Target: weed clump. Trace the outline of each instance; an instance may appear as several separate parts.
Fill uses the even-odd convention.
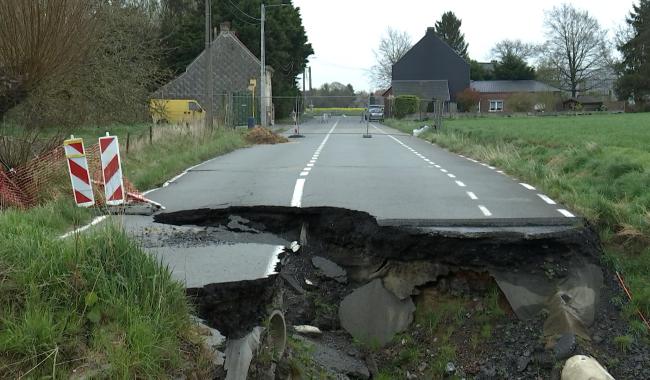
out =
[[[255,127],[246,133],[245,137],[246,141],[252,144],[275,144],[288,142],[288,139],[282,136],[278,135],[274,133],[270,130],[266,128],[260,127]]]

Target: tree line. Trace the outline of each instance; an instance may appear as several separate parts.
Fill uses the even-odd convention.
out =
[[[481,63],[468,56],[468,45],[461,30],[462,22],[453,12],[447,12],[435,23],[434,32],[470,63],[471,80],[514,80],[537,79],[560,88],[573,96],[588,93],[598,87],[603,78],[616,78],[615,88],[618,98],[642,103],[650,101],[650,66],[647,53],[650,49],[650,0],[640,0],[633,8],[614,38],[610,38],[608,33],[588,11],[579,9],[569,4],[557,6],[545,12],[544,31],[546,39],[542,44],[529,43],[519,40],[505,40],[497,43],[491,51],[492,59],[487,63]],[[387,88],[390,84],[392,66],[408,52],[412,45],[410,38],[406,33],[388,28],[375,53],[377,63],[371,69],[372,79],[378,88]],[[617,50],[621,58],[616,57]]]
[[[31,127],[50,126],[67,127],[92,124],[129,123],[148,120],[147,101],[152,92],[181,72],[204,48],[204,0],[1,0],[0,6],[0,119]],[[299,94],[295,79],[305,68],[308,56],[313,53],[297,8],[285,1],[288,6],[270,8],[267,14],[267,63],[275,69],[272,81],[275,96],[294,96]],[[252,53],[260,57],[260,0],[212,0],[212,27],[217,27],[221,22],[230,21],[236,34]],[[291,105],[290,101],[275,106],[279,116],[290,113]],[[265,0],[266,5],[280,5],[282,0]]]

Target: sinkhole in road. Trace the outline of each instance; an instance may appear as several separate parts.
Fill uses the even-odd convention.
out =
[[[289,248],[276,252],[277,264],[275,271],[257,279],[208,283],[188,287],[187,293],[197,305],[199,316],[230,339],[244,339],[257,326],[264,326],[266,318],[275,310],[282,310],[288,325],[311,325],[325,331],[346,331],[355,341],[370,346],[384,347],[414,322],[414,315],[428,293],[463,294],[483,294],[492,286],[496,287],[506,308],[522,321],[534,320],[543,315],[543,335],[552,345],[558,337],[569,334],[589,340],[590,336],[587,330],[594,323],[603,281],[599,260],[601,252],[597,236],[586,222],[577,221],[569,225],[484,226],[479,227],[445,226],[435,221],[411,223],[400,221],[379,222],[367,213],[340,208],[320,207],[308,208],[257,206],[189,210],[155,215],[155,222],[177,226],[193,226],[193,235],[204,229],[217,228],[250,237],[267,234],[285,242],[298,241],[301,247],[297,253]],[[363,370],[354,377],[365,378]]]

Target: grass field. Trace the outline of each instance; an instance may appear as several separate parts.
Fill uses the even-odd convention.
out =
[[[172,280],[169,271],[144,252],[117,227],[105,226],[92,233],[63,241],[56,237],[64,231],[88,221],[97,212],[73,207],[68,181],[57,185],[63,190],[53,193],[55,198],[27,211],[11,210],[0,211],[0,350],[0,378],[68,378],[74,368],[94,379],[92,370],[100,370],[102,378],[163,378],[180,376],[184,373],[194,378],[205,378],[204,357],[195,343],[198,339],[189,318],[190,310],[182,285]],[[144,190],[162,183],[187,167],[207,159],[247,145],[242,133],[222,130],[207,132],[170,129],[158,134],[152,145],[148,143],[148,127],[135,126],[133,130],[110,128],[112,133],[122,136],[128,131],[146,132],[146,143],[135,144],[130,152],[122,155],[124,172],[139,189]],[[105,133],[89,129],[77,134],[93,140]]]
[[[447,121],[440,133],[431,132],[421,137],[454,151],[459,152],[499,167],[514,176],[533,184],[587,218],[599,231],[606,248],[605,261],[623,273],[632,290],[635,304],[650,316],[650,214],[650,114],[613,115],[460,119]],[[426,123],[389,120],[387,124],[408,133]]]

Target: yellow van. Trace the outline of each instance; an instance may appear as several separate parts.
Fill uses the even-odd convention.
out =
[[[162,123],[185,124],[204,119],[205,113],[203,109],[196,100],[186,99],[151,99],[149,107],[153,122],[157,124]]]

